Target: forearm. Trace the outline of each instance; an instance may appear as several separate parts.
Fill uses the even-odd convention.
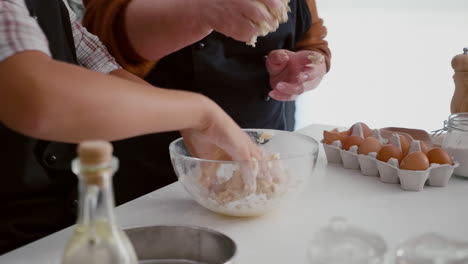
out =
[[[109,73],[110,75],[124,79],[130,81],[138,83],[138,84],[151,86],[153,86],[141,78],[123,69],[119,69]]]
[[[89,71],[75,66],[54,61],[42,54],[34,52],[33,56],[28,52],[15,56],[4,62],[0,63],[0,78],[2,85],[0,92],[0,116],[3,123],[14,130],[32,137],[48,140],[71,142],[78,142],[85,139],[94,139],[117,140],[140,135],[158,132],[203,127],[217,109],[216,105],[204,97],[197,94],[156,88]]]
[[[201,39],[210,33],[211,29],[201,23],[199,15],[199,8],[196,6],[199,1],[185,0],[133,0],[128,5],[125,16],[126,28],[127,35],[132,46],[139,55],[149,60],[157,60],[171,53],[189,45]]]

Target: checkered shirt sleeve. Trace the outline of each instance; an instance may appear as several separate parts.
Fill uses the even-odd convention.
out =
[[[25,4],[24,0],[0,0],[0,62],[3,61],[17,53],[30,50],[37,50],[51,56],[47,39],[37,22],[35,18],[31,17]],[[82,66],[95,71],[103,73],[107,73],[120,68],[120,67],[97,37],[89,33],[78,21],[74,13],[69,9],[73,35],[78,62]]]

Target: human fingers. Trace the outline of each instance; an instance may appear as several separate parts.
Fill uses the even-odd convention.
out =
[[[255,0],[247,2],[252,6],[244,10],[243,9],[244,16],[249,20],[256,25],[260,36],[266,36],[268,33],[276,31],[279,26],[279,22],[269,11],[267,6],[263,3]]]
[[[258,160],[252,160],[250,161],[244,161],[240,162],[240,167],[242,179],[244,186],[243,185],[244,191],[248,194],[250,194],[255,192],[257,188],[257,179],[259,171]]]
[[[270,90],[269,96],[274,99],[278,101],[294,101],[297,97],[297,95],[286,94],[281,92],[277,90],[272,90],[271,92]]]
[[[289,7],[289,0],[258,0],[258,1],[263,3],[264,5],[268,7],[268,9],[275,19],[279,21],[279,23],[283,23],[287,21],[288,19],[288,12],[291,11]]]
[[[294,84],[283,82],[279,82],[274,89],[286,95],[298,95],[302,94],[305,90],[305,87],[303,82],[293,83]]]
[[[306,83],[314,80],[322,76],[322,71],[315,66],[317,65],[315,65],[311,67],[304,67],[303,71],[298,74],[296,78],[298,83]]]
[[[303,65],[308,65],[310,66],[317,65],[321,64],[325,62],[325,58],[324,55],[318,52],[314,51],[307,51],[303,50],[305,51],[300,51],[297,53],[300,57],[300,63]]]
[[[239,41],[246,42],[250,40],[254,37],[260,34],[258,27],[254,19],[245,14],[254,14],[259,15],[260,11],[252,11],[252,9],[257,10],[252,4],[252,0],[237,0],[239,1],[231,0],[199,0],[198,5],[200,12],[200,16],[206,25],[210,28],[229,37]]]
[[[290,60],[289,51],[282,49],[278,50],[271,51],[267,57],[266,64],[267,69],[270,74],[270,76],[274,76],[277,75],[282,72],[287,65],[289,60]]]

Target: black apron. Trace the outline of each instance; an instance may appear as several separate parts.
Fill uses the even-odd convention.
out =
[[[74,204],[76,193],[76,178],[69,169],[69,162],[75,154],[75,146],[71,144],[65,144],[38,140],[18,134],[4,126],[0,122],[0,164],[1,168],[0,209],[2,216],[0,220],[0,253],[4,252],[58,230],[73,223],[76,217],[76,204]],[[54,59],[70,63],[77,64],[76,55],[68,12],[61,0],[25,0],[32,17],[36,18],[38,22],[48,39],[51,52]]]
[[[290,2],[291,11],[287,23],[281,25],[277,31],[266,36],[258,38],[256,49],[215,32],[196,43],[161,59],[145,79],[154,85],[171,89],[187,90],[204,94],[216,102],[243,128],[267,128],[283,130],[294,130],[295,102],[279,102],[267,97],[270,91],[269,76],[265,66],[265,58],[272,50],[283,49],[294,50],[296,44],[310,28],[312,21],[311,15],[306,0],[294,0]],[[168,153],[167,147],[155,149],[153,154],[157,157],[152,164],[155,170],[162,179],[175,179]],[[167,146],[173,140],[179,137],[179,133],[163,133],[149,136],[153,146]]]

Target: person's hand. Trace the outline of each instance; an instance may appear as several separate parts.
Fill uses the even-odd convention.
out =
[[[268,94],[272,98],[279,101],[291,101],[296,99],[301,94],[317,87],[321,81],[326,72],[326,66],[323,55],[314,51],[305,50],[294,52],[287,50],[274,50],[267,56],[266,66],[270,76],[270,84],[273,90]]]
[[[244,131],[220,108],[217,105],[211,113],[210,117],[206,124],[200,128],[187,129],[180,132],[189,151],[194,157],[211,160],[233,160],[241,162],[242,177],[244,184],[245,191],[252,194],[256,189],[256,179],[258,172],[258,161],[263,159],[262,152]],[[214,178],[209,180],[208,186],[214,184],[216,181]]]
[[[249,161],[261,158],[261,151],[245,132],[241,130],[239,126],[225,113],[220,109],[214,114],[214,118],[207,122],[208,124],[201,129],[197,128],[182,130],[181,134],[184,138],[187,147],[191,154],[198,158],[215,160],[222,160]]]
[[[199,16],[201,22],[211,29],[223,34],[236,40],[244,42],[250,42],[258,36],[263,36],[271,32],[275,32],[279,25],[287,20],[288,4],[289,0],[196,0],[196,7],[200,12]]]

